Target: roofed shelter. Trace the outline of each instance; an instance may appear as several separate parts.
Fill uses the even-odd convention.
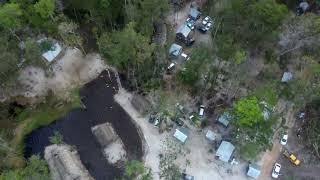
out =
[[[194,20],[196,20],[200,17],[201,13],[200,11],[199,11],[195,8],[191,8],[189,13],[189,17]]]
[[[50,48],[51,49],[47,51],[42,54],[42,57],[48,61],[48,62],[52,62],[61,52],[62,50],[61,46],[57,43],[56,43]]]
[[[229,160],[230,160],[235,149],[235,146],[229,142],[225,141],[222,141],[217,151],[216,150],[216,155],[221,161],[225,162],[229,162]]]
[[[177,29],[176,34],[176,38],[181,41],[187,45],[190,45],[195,41],[192,36],[193,36],[192,30],[185,24],[182,25]]]
[[[169,55],[172,57],[178,57],[182,52],[182,46],[179,45],[175,43],[173,44],[172,44],[169,50]]]
[[[189,132],[188,131],[186,128],[181,128],[183,127],[179,128],[178,128],[175,130],[174,137],[178,140],[183,143],[185,143],[188,137]]]
[[[259,176],[261,172],[261,170],[260,166],[259,166],[255,164],[249,164],[248,168],[247,175],[248,176],[252,178],[257,179]]]
[[[225,112],[218,118],[218,122],[225,126],[226,127],[228,127],[229,124],[232,119],[232,117],[230,113],[226,112]]]

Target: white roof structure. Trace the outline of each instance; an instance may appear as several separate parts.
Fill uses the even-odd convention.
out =
[[[210,130],[208,130],[206,134],[206,138],[211,141],[214,141],[216,139],[217,135],[217,134]]]
[[[178,28],[176,32],[177,34],[180,33],[185,37],[188,37],[190,32],[191,32],[191,29],[185,24],[182,25]]]
[[[52,62],[60,53],[62,50],[61,46],[57,43],[55,43],[52,48],[48,51],[42,54],[42,57],[46,59],[48,62]]]
[[[260,168],[261,167],[255,164],[249,164],[249,167],[247,172],[247,176],[251,177],[255,179],[257,179],[259,176],[261,172]]]
[[[290,72],[284,72],[283,76],[282,77],[281,82],[286,82],[290,81],[293,77],[292,73]]]
[[[188,133],[187,129],[183,128],[178,128],[175,130],[174,137],[180,141],[180,142],[185,143],[185,141],[186,141],[188,137]]]
[[[230,159],[235,149],[234,145],[229,142],[225,141],[222,141],[222,142],[219,147],[217,151],[216,152],[216,156],[219,157],[220,160],[224,162],[228,162]]]

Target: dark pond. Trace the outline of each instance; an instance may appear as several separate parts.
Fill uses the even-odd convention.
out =
[[[29,157],[33,154],[43,154],[45,146],[50,145],[49,138],[56,131],[60,132],[63,136],[65,143],[76,146],[80,156],[80,158],[91,175],[97,180],[108,180],[114,179],[121,174],[121,169],[115,167],[109,164],[102,154],[102,150],[99,145],[95,140],[90,128],[95,125],[103,123],[107,121],[113,124],[113,126],[125,145],[129,159],[141,159],[143,154],[142,151],[142,143],[137,130],[127,113],[113,100],[113,96],[116,92],[117,87],[115,75],[111,74],[111,79],[105,70],[98,78],[90,82],[83,87],[80,92],[83,102],[87,109],[76,109],[54,123],[48,126],[40,128],[32,132],[25,140],[26,147],[25,150],[25,157]]]

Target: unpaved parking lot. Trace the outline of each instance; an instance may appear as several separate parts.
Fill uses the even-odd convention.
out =
[[[211,144],[205,139],[204,132],[193,130],[190,129],[190,135],[187,140],[187,141],[183,146],[184,151],[187,152],[184,156],[180,156],[176,162],[180,167],[180,168],[185,169],[187,173],[193,175],[198,180],[243,180],[248,178],[245,175],[245,168],[246,164],[232,165],[223,163],[215,159],[214,152],[209,152],[210,149],[213,149],[213,145]],[[154,179],[159,179],[159,165],[160,159],[159,155],[162,151],[163,142],[168,138],[173,139],[172,132],[166,132],[159,135],[158,129],[149,123],[146,117],[141,115],[135,110],[131,104],[132,95],[125,90],[120,88],[119,93],[115,95],[115,100],[122,106],[135,122],[136,124],[141,130],[143,137],[145,140],[145,150],[146,150],[144,158],[146,165],[151,168]],[[189,165],[185,165],[187,160],[190,162]],[[230,169],[232,173],[228,172],[228,169]]]

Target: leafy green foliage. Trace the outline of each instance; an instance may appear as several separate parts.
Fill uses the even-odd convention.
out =
[[[215,14],[215,16],[222,18],[221,23],[221,27],[217,36],[218,54],[223,58],[227,59],[235,56],[235,50],[243,48],[251,47],[255,47],[264,40],[263,44],[267,44],[266,41],[274,40],[276,36],[278,28],[288,12],[288,11],[285,5],[279,4],[274,0],[251,0],[247,1],[239,0],[228,0],[223,3],[224,5],[222,9],[215,11],[212,7],[211,14]]]
[[[64,143],[63,140],[63,135],[57,131],[55,131],[53,136],[49,137],[49,139],[50,143],[55,144],[63,144]]]
[[[119,31],[115,31],[111,33],[104,33],[98,40],[98,45],[100,51],[107,61],[117,67],[121,71],[127,73],[127,78],[132,80],[131,85],[137,88],[139,88],[142,84],[146,84],[152,78],[154,71],[155,60],[153,56],[156,46],[154,43],[149,43],[149,39],[141,34],[136,32],[134,23],[129,23],[123,30]]]
[[[151,180],[152,178],[151,174],[151,170],[150,169],[145,167],[143,163],[144,162],[142,162],[135,160],[130,160],[132,161],[128,161],[125,163],[124,178],[125,179],[137,179],[139,176],[139,179],[144,180]]]
[[[20,17],[22,16],[22,11],[19,4],[15,3],[7,3],[0,7],[0,25],[3,27],[11,29],[16,28],[21,26],[21,21]]]
[[[6,85],[14,81],[19,69],[18,67],[19,61],[18,52],[19,54],[19,47],[18,49],[17,43],[14,39],[10,38],[10,33],[9,35],[6,31],[2,31],[1,33],[0,31],[0,41],[3,43],[0,43],[0,53],[1,51],[0,58],[0,83],[4,85],[6,84]]]
[[[168,1],[158,0],[140,0],[136,1],[129,1],[132,3],[130,3],[126,6],[126,10],[128,19],[137,23],[136,27],[138,31],[144,35],[149,36],[151,36],[153,32],[153,23],[158,20],[160,20],[160,17],[163,17],[165,13],[169,10],[169,6]]]
[[[75,31],[78,29],[78,25],[76,23],[72,22],[61,22],[58,27],[58,31],[60,36],[68,46],[77,46],[81,48],[84,51],[82,46],[83,42],[83,38]]]
[[[100,51],[108,60],[112,64],[121,70],[127,70],[132,68],[134,69],[139,68],[139,66],[146,62],[151,60],[151,55],[155,48],[155,44],[149,44],[149,39],[138,33],[134,30],[135,24],[133,23],[129,23],[124,30],[120,31],[115,31],[111,33],[105,33],[99,38],[98,43]]]
[[[193,51],[189,61],[187,61],[183,70],[178,73],[178,78],[183,84],[196,88],[196,84],[202,77],[206,72],[206,68],[212,59],[212,55],[208,49],[204,47],[201,47],[197,48]]]
[[[234,114],[236,118],[236,121],[235,121],[238,126],[246,127],[250,127],[254,125],[255,125],[263,120],[263,116],[261,108],[260,108],[258,99],[255,97],[247,97],[237,101],[234,106]]]
[[[35,40],[29,38],[29,39],[26,40],[25,45],[25,60],[27,61],[23,63],[27,65],[32,65],[41,67],[45,67],[45,62],[42,58],[41,60],[41,49],[38,44]]]
[[[52,17],[53,13],[54,15],[55,1],[53,0],[40,0],[35,4],[34,5],[34,9],[36,13],[39,13],[40,17],[42,17],[44,19],[51,17]]]
[[[0,179],[7,180],[37,180],[50,179],[49,171],[45,160],[43,160],[38,156],[33,155],[33,156],[30,157],[27,163],[27,165],[24,169],[20,169],[16,170],[8,171],[4,173],[0,176]]]

